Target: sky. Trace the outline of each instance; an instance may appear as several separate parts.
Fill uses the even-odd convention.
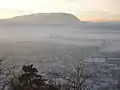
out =
[[[0,19],[13,17],[16,16],[27,14],[37,13],[48,12],[46,13],[55,12],[61,12],[70,13],[76,15],[80,20],[87,21],[120,21],[120,9],[119,11],[120,5],[120,0],[0,0]]]

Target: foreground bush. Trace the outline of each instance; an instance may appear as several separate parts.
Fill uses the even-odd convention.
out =
[[[13,78],[11,81],[11,90],[58,90],[57,87],[56,87],[51,84],[50,84],[48,80],[43,78],[44,77],[38,74],[38,71],[35,66],[34,68],[32,64],[30,65],[23,65],[22,69],[23,73],[22,75],[18,76],[17,80],[15,82]]]

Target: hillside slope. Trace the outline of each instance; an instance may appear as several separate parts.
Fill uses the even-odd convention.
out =
[[[0,23],[3,24],[17,24],[15,23],[24,24],[79,24],[80,22],[80,20],[75,16],[71,14],[65,13],[39,13],[37,14],[33,14],[29,15],[19,16],[9,19],[1,20]]]

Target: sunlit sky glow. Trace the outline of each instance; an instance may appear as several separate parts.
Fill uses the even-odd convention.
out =
[[[119,21],[120,19],[120,9],[119,11],[120,5],[120,0],[0,0],[0,18],[6,18],[13,17],[17,15],[31,14],[32,13],[45,12],[49,13],[50,12],[62,12],[71,13],[75,15],[81,19],[81,20],[90,21],[97,21],[95,20],[102,21],[108,21],[112,20]]]

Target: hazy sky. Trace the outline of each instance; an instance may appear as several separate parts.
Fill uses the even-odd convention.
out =
[[[11,17],[17,15],[33,13],[40,12],[65,12],[74,14],[82,20],[120,20],[120,9],[119,11],[120,5],[120,0],[0,0],[0,18],[4,18]]]

